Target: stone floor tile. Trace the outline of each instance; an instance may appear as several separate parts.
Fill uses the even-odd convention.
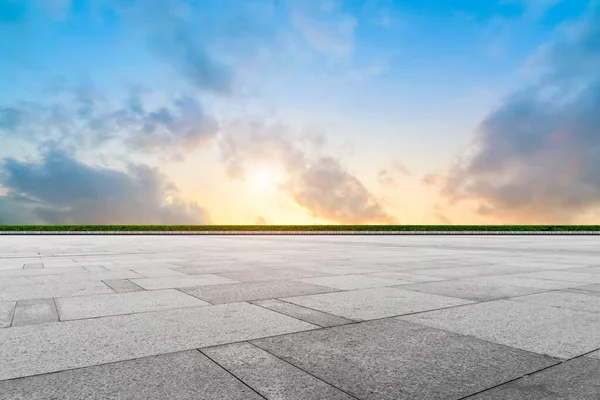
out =
[[[151,290],[173,288],[187,288],[200,286],[219,285],[238,283],[235,281],[212,274],[203,274],[205,275],[191,276],[172,276],[148,278],[131,279],[132,282],[141,287],[147,290]]]
[[[116,292],[119,293],[135,292],[144,291],[145,289],[135,284],[129,280],[125,279],[112,279],[110,280],[103,280],[103,282]]]
[[[365,289],[370,288],[390,286],[411,283],[406,281],[362,275],[340,275],[336,276],[332,276],[300,279],[298,281],[312,284],[329,287],[336,289],[344,290]]]
[[[392,319],[385,319],[251,341],[255,345],[335,386],[361,399],[384,400],[423,399],[457,399],[557,363],[554,359],[461,335]]]
[[[44,284],[13,286],[0,288],[0,301],[16,301],[23,300],[73,296],[108,293],[114,293],[114,291],[100,281],[75,281],[73,282],[56,282]]]
[[[139,278],[142,276],[131,271],[121,271],[117,272],[111,271],[104,271],[100,272],[93,272],[69,274],[58,274],[31,276],[19,276],[5,277],[0,280],[0,288],[4,287],[59,283],[95,281],[113,279],[122,279]]]
[[[447,280],[447,278],[441,277],[435,277],[411,273],[407,272],[385,271],[387,272],[379,272],[366,274],[369,276],[377,277],[381,278],[392,279],[409,282],[429,282],[442,281]]]
[[[208,303],[174,289],[164,289],[166,290],[146,291],[141,291],[133,292],[61,298],[55,299],[61,322],[62,321],[126,314],[173,309],[177,308],[196,307],[210,305]]]
[[[399,319],[467,335],[537,353],[565,359],[578,356],[600,347],[600,337],[597,333],[600,329],[600,315],[591,313],[509,300],[499,300],[490,302],[475,304],[449,309],[398,317]]]
[[[268,399],[305,400],[351,400],[355,398],[319,379],[247,342],[202,349],[203,353],[234,375],[246,384]]]
[[[23,269],[42,269],[44,268],[44,264],[42,263],[27,263],[23,265]]]
[[[569,292],[565,291],[554,291],[543,293],[517,297],[513,298],[514,301],[521,301],[536,304],[582,311],[586,311],[596,313],[600,313],[600,299],[596,296],[590,295],[586,293],[576,292]]]
[[[218,275],[226,278],[241,282],[248,282],[274,280],[288,280],[313,277],[329,276],[328,274],[312,271],[289,268],[282,269],[262,268],[260,269],[235,272],[221,273]]]
[[[600,285],[600,274],[581,273],[569,271],[542,271],[538,272],[524,274],[514,275],[520,277],[524,277],[537,279],[541,279],[554,280],[564,282],[573,282],[589,284],[595,283]]]
[[[10,327],[13,318],[16,302],[0,302],[0,328]]]
[[[541,292],[547,289],[541,289],[504,285],[497,285],[466,280],[449,280],[445,281],[413,284],[398,286],[404,290],[414,290],[416,291],[466,299],[476,301],[486,301]]]
[[[472,301],[410,291],[389,287],[360,290],[303,296],[283,298],[283,300],[306,307],[353,320],[365,320],[382,318],[423,311],[472,303]]]
[[[284,314],[321,327],[328,327],[347,324],[355,321],[330,314],[304,307],[298,305],[275,299],[270,299],[268,300],[263,300],[251,301],[250,303]]]
[[[333,292],[338,290],[301,282],[281,280],[263,281],[249,282],[226,285],[200,287],[196,288],[184,288],[182,291],[214,304],[234,303],[236,302],[268,299],[291,296],[299,296],[311,294]]]
[[[263,398],[198,351],[188,351],[148,357],[43,375],[23,378],[7,381],[0,381],[0,398],[14,400],[46,400],[67,399],[106,400],[162,400],[166,399],[179,400],[197,399],[202,400],[255,400]]]
[[[312,329],[317,327],[299,320],[247,303],[189,308],[70,321],[42,325],[15,327],[0,330],[0,381],[21,377],[132,359],[277,335]]]
[[[155,277],[166,277],[170,276],[183,277],[187,276],[187,274],[167,268],[137,268],[132,270],[134,272],[144,277],[150,278]]]
[[[59,321],[55,303],[53,299],[36,299],[34,300],[25,300],[17,301],[12,324],[13,327],[18,326],[42,324],[50,323]]]
[[[507,383],[469,398],[469,400],[591,400],[600,398],[600,360],[596,360],[585,357],[580,357],[573,360],[567,361],[529,376],[524,377],[513,382]]]
[[[519,276],[484,276],[486,277],[466,278],[467,279],[474,282],[478,282],[504,286],[504,285],[552,290],[572,288],[584,285],[583,283],[571,282],[562,282],[553,280],[534,278]]]

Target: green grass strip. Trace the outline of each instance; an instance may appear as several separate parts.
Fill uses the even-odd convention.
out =
[[[202,231],[206,232],[217,231],[240,231],[251,232],[274,231],[286,232],[297,231],[317,232],[322,231],[368,231],[391,232],[428,231],[535,231],[539,232],[556,231],[567,231],[571,232],[584,231],[600,231],[600,225],[0,225],[0,231],[12,231],[16,232],[33,231],[132,231],[140,232],[149,231]]]

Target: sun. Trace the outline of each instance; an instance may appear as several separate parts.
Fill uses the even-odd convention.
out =
[[[275,191],[282,178],[281,174],[274,168],[262,167],[254,170],[248,177],[247,182],[252,189],[260,193]]]

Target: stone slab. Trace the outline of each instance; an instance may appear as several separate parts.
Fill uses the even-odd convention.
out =
[[[42,324],[55,322],[59,321],[55,303],[53,299],[37,299],[33,300],[23,300],[17,301],[12,324],[13,327],[18,326]]]
[[[115,293],[112,289],[100,281],[75,281],[73,282],[56,282],[44,284],[32,285],[15,286],[0,288],[0,301],[14,301],[34,299],[75,296],[84,295],[110,293]]]
[[[386,271],[384,272],[379,272],[367,274],[369,276],[403,281],[410,282],[429,282],[442,281],[447,280],[447,278],[441,277],[435,277],[418,274],[410,273],[406,272]]]
[[[137,273],[142,276],[150,278],[151,277],[166,277],[170,276],[183,277],[188,276],[181,272],[168,268],[137,268],[132,270],[133,272]]]
[[[303,278],[327,276],[328,274],[312,271],[296,269],[292,268],[278,269],[260,268],[262,269],[235,272],[223,273],[219,274],[219,276],[241,282],[248,282],[272,280],[290,280]]]
[[[289,316],[321,327],[328,327],[347,324],[355,321],[322,312],[283,301],[275,299],[270,299],[268,300],[263,300],[251,301],[251,303]]]
[[[412,272],[416,274],[424,274],[428,276],[438,277],[453,278],[478,277],[484,276],[507,275],[526,271],[530,271],[527,268],[519,266],[491,265],[480,265],[478,266],[457,266],[446,268],[424,269],[413,271]]]
[[[515,275],[521,277],[540,279],[554,280],[564,282],[572,282],[588,284],[600,284],[600,274],[581,273],[577,272],[567,271],[541,271],[539,272],[523,274]]]
[[[44,268],[44,264],[42,263],[27,263],[23,265],[23,269],[42,269]]]
[[[600,313],[600,299],[596,296],[578,292],[556,291],[523,296],[513,298],[512,300],[525,302],[549,306],[596,313]]]
[[[537,353],[565,359],[575,357],[600,348],[600,337],[597,333],[600,329],[600,315],[587,312],[571,310],[510,300],[498,300],[490,302],[474,304],[455,308],[399,317],[398,319],[459,333]]]
[[[0,380],[10,379],[144,357],[277,335],[312,329],[316,326],[246,303],[239,303],[215,306],[189,308],[61,322],[49,324],[8,328],[0,330]]]
[[[457,399],[557,363],[554,359],[448,332],[392,319],[380,320],[252,341],[255,345],[300,368],[360,399],[388,400],[419,399]]]
[[[186,288],[202,286],[219,285],[237,283],[236,281],[211,274],[203,274],[205,275],[191,276],[174,276],[147,278],[131,279],[132,282],[141,287],[147,290],[152,290],[172,288]]]
[[[182,308],[191,307],[197,307],[209,305],[208,303],[174,289],[164,289],[166,290],[146,291],[140,291],[134,292],[60,298],[55,299],[61,322],[62,321],[117,315]]]
[[[451,280],[445,281],[404,285],[398,287],[404,290],[414,290],[416,291],[466,299],[476,301],[486,301],[541,292],[546,289],[541,289],[503,285],[497,285],[480,282],[464,280]]]
[[[231,262],[231,260],[228,264],[224,264],[194,265],[177,267],[173,267],[173,270],[184,273],[188,275],[220,274],[224,273],[233,272],[238,272],[252,270],[256,269],[260,267],[239,263]]]
[[[196,288],[184,288],[182,291],[209,302],[213,304],[219,304],[268,299],[291,296],[299,296],[320,293],[325,293],[338,291],[335,289],[293,281],[277,280],[275,281],[263,281],[240,283],[228,285],[211,286]]]
[[[0,381],[0,398],[15,400],[44,400],[67,399],[106,400],[162,400],[166,399],[181,400],[195,399],[218,400],[226,399],[239,400],[257,400],[262,398],[230,374],[196,350],[142,358],[134,360],[114,363],[7,381]]]
[[[0,328],[10,327],[13,318],[16,302],[0,302]]]
[[[234,375],[246,384],[268,399],[305,400],[353,400],[353,397],[333,387],[327,383],[313,376],[253,345],[247,342],[202,349],[203,353]]]
[[[502,385],[469,398],[469,400],[589,400],[600,398],[600,361],[584,357],[579,358],[565,362],[529,376]]]
[[[553,280],[534,278],[519,276],[485,276],[487,277],[467,278],[474,282],[479,282],[497,285],[501,285],[535,288],[553,290],[570,288],[584,285],[583,283],[571,282],[562,282]]]
[[[283,300],[306,307],[353,320],[366,320],[389,317],[410,313],[418,312],[472,303],[472,301],[410,291],[389,287],[360,290],[295,297],[284,298]]]
[[[362,275],[355,275],[351,274],[349,275],[343,275],[300,279],[299,281],[312,284],[329,287],[342,290],[351,290],[390,286],[411,283],[406,281]]]
[[[75,274],[86,273],[90,272],[79,266],[74,267],[55,268],[49,269],[32,269],[28,270],[20,269],[0,270],[0,281],[5,279],[7,277],[14,277],[37,276],[41,276],[61,274]]]
[[[45,284],[75,282],[98,281],[107,279],[122,279],[139,278],[142,276],[131,271],[122,271],[118,272],[108,271],[103,271],[101,272],[93,272],[70,274],[56,274],[36,276],[21,276],[5,277],[0,280],[0,288],[3,288],[11,286],[19,286]]]
[[[136,292],[146,290],[141,287],[126,279],[112,279],[110,280],[103,280],[103,282],[116,292],[119,293]]]
[[[87,265],[82,267],[84,268],[84,269],[90,272],[105,272],[110,270],[101,265]]]

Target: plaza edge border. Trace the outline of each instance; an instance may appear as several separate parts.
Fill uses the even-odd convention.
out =
[[[349,231],[338,230],[334,231],[276,231],[230,231],[226,230],[222,231],[4,231],[0,230],[0,235],[4,235],[8,236],[15,235],[181,235],[185,236],[194,235],[231,236],[283,236],[306,235],[312,236],[317,235],[325,236],[334,235],[352,235],[357,236],[386,235],[600,235],[600,231],[492,231]]]

